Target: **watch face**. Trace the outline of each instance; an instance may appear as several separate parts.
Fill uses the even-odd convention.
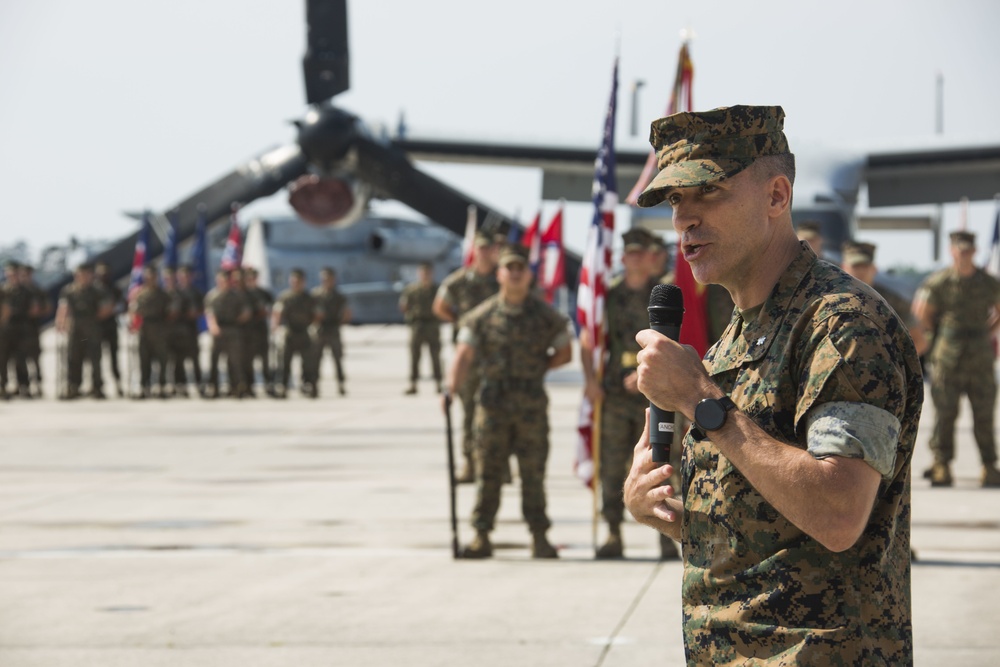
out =
[[[716,430],[724,424],[726,419],[726,410],[717,399],[707,399],[698,403],[695,412],[695,420],[697,424],[702,430],[707,431]]]

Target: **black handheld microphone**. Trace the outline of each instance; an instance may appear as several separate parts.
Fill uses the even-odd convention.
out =
[[[681,289],[675,285],[667,284],[657,284],[652,290],[648,308],[650,329],[664,335],[674,341],[678,341],[684,309],[683,304],[683,295]],[[665,463],[669,461],[674,432],[674,413],[660,409],[650,401],[650,439],[652,450],[652,460],[657,463]]]

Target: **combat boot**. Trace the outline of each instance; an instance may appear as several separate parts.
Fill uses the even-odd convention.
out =
[[[548,541],[544,530],[533,532],[532,554],[532,558],[539,559],[554,559],[558,558],[558,553],[554,546]]]
[[[935,462],[932,467],[930,481],[932,487],[949,487],[953,485],[953,480],[949,464],[941,462]]]
[[[595,551],[595,559],[601,560],[610,559],[619,559],[623,557],[623,544],[620,533],[617,527],[613,527],[605,543]]]
[[[983,467],[980,481],[983,488],[1000,488],[1000,471],[996,467],[994,463]]]
[[[492,546],[487,532],[479,531],[474,540],[462,550],[462,557],[468,559],[484,559],[492,556]]]

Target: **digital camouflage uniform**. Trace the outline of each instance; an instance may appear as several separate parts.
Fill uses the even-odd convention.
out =
[[[33,376],[37,394],[41,395],[42,374],[41,369],[41,333],[42,321],[51,312],[51,303],[48,291],[33,281],[29,281],[25,285],[32,297],[32,305],[25,330],[24,347],[24,359],[31,362],[31,374],[26,367],[25,372],[29,377]]]
[[[936,462],[948,464],[954,457],[954,427],[959,411],[959,402],[963,393],[968,396],[973,412],[973,432],[984,466],[996,464],[997,456],[994,434],[994,409],[997,389],[994,373],[994,355],[988,323],[989,311],[1000,302],[1000,281],[980,269],[967,278],[961,277],[954,268],[947,268],[930,275],[920,288],[920,296],[934,309],[936,320],[930,359],[932,369],[931,392],[936,419],[929,443]]]
[[[103,387],[101,363],[101,328],[98,316],[105,307],[111,305],[110,294],[95,284],[84,287],[72,283],[63,288],[60,294],[60,302],[66,304],[70,321],[68,330],[67,357],[68,364],[67,373],[68,392],[70,396],[77,394],[82,383],[83,362],[86,357],[91,367],[91,388],[93,392],[101,392]]]
[[[682,587],[687,663],[694,665],[912,665],[909,538],[910,512],[910,463],[924,394],[919,362],[905,326],[873,290],[821,260],[804,244],[758,312],[736,313],[721,340],[707,354],[704,363],[712,378],[766,434],[819,456],[837,455],[864,459],[883,475],[876,502],[859,542],[842,553],[831,552],[782,517],[708,439],[696,442],[690,432],[685,439],[682,463],[684,577]]]
[[[12,330],[9,319],[9,299],[7,294],[6,285],[0,287],[0,397],[7,397],[8,366],[13,354],[13,348],[15,340],[12,334]]]
[[[123,292],[112,282],[106,283],[95,278],[95,283],[108,294],[113,304],[114,310],[113,314],[100,322],[102,346],[106,347],[106,355],[109,362],[114,380],[120,387],[121,375],[119,364],[119,325],[118,316],[124,309]]]
[[[296,293],[289,289],[281,293],[276,302],[276,307],[280,309],[281,324],[285,327],[285,331],[280,382],[284,389],[288,389],[292,361],[295,354],[300,356],[303,389],[315,390],[317,378],[315,373],[318,366],[314,358],[314,346],[308,329],[315,320],[318,312],[318,305],[314,297],[307,291]]]
[[[30,379],[28,373],[26,360],[30,345],[28,341],[31,334],[31,310],[34,298],[31,289],[27,286],[20,283],[16,285],[7,284],[3,286],[8,314],[7,322],[0,330],[0,383],[6,392],[10,362],[13,362],[18,390],[23,395],[30,395]]]
[[[444,279],[436,295],[451,310],[455,317],[455,325],[453,329],[453,341],[458,337],[458,323],[462,317],[491,296],[496,294],[499,289],[495,273],[481,275],[471,268],[459,268]],[[473,424],[476,393],[479,383],[478,370],[471,369],[462,386],[456,390],[461,401],[463,410],[463,427],[462,452],[467,462],[473,461]]]
[[[623,386],[623,380],[627,374],[634,373],[637,365],[636,355],[641,349],[635,339],[636,333],[649,327],[648,307],[650,294],[656,282],[652,280],[638,290],[629,288],[623,279],[608,289],[605,300],[607,331],[606,345],[608,350],[603,379],[604,399],[601,412],[600,473],[603,503],[602,515],[613,529],[622,523],[624,514],[623,487],[631,462],[633,450],[645,427],[645,411],[650,401],[640,393],[628,393]]]
[[[270,313],[274,298],[271,292],[260,286],[246,289],[246,294],[251,303],[252,314],[244,329],[245,335],[245,369],[244,373],[251,388],[255,383],[255,363],[259,358],[262,378],[268,391],[272,391],[274,382],[273,371],[271,367],[269,339]]]
[[[167,379],[167,366],[170,355],[168,345],[171,310],[171,296],[157,284],[145,284],[135,293],[133,313],[141,318],[139,338],[140,383],[143,394],[148,394],[152,380],[152,367],[155,361],[158,371],[158,385],[163,396]]]
[[[342,394],[346,377],[343,368],[343,355],[344,351],[340,330],[345,310],[348,304],[345,296],[335,288],[330,291],[319,285],[312,290],[312,296],[321,314],[321,319],[316,329],[314,358],[315,368],[313,375],[317,382],[320,375],[320,367],[325,350],[329,349],[334,362],[336,378]]]
[[[544,377],[548,369],[550,349],[559,349],[570,342],[567,318],[536,297],[531,295],[521,306],[509,306],[497,295],[488,299],[468,313],[460,322],[458,342],[470,345],[474,350],[473,364],[480,378],[474,417],[474,435],[476,442],[477,496],[471,523],[479,533],[490,533],[499,507],[503,473],[511,453],[517,457],[522,484],[522,509],[524,517],[533,534],[543,533],[551,525],[546,513],[544,479],[549,447],[548,400],[544,385]]]
[[[198,289],[191,286],[187,288],[178,288],[173,296],[175,300],[174,307],[177,316],[171,323],[170,347],[173,359],[173,380],[175,387],[184,388],[188,383],[186,365],[189,360],[192,365],[193,380],[199,388],[202,383],[202,375],[200,363],[200,355],[198,321],[204,309],[204,297]]]
[[[404,318],[410,329],[410,348],[411,370],[410,375],[411,385],[414,389],[419,378],[419,368],[422,349],[426,345],[430,356],[434,378],[439,388],[442,380],[440,323],[433,312],[432,305],[439,286],[435,283],[425,284],[418,281],[407,285],[400,296],[400,305],[404,314]]]
[[[230,395],[240,396],[247,388],[244,372],[242,341],[240,326],[240,319],[250,311],[250,302],[243,293],[234,289],[220,290],[216,287],[207,294],[205,301],[206,312],[212,314],[220,330],[220,335],[213,337],[210,360],[209,378],[208,383],[217,396],[219,389],[219,360],[222,355],[226,356]]]
[[[875,282],[872,286],[889,305],[906,326],[909,331],[917,323],[911,309],[911,303],[893,289]]]

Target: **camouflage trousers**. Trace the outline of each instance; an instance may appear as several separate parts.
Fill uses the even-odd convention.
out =
[[[475,458],[474,452],[476,448],[475,425],[476,398],[480,383],[479,373],[474,368],[470,368],[465,380],[457,391],[462,406],[463,414],[462,453],[467,461],[474,462]]]
[[[244,360],[245,366],[244,375],[247,379],[248,385],[252,387],[255,383],[256,376],[255,363],[259,358],[262,378],[266,386],[270,387],[274,381],[273,372],[271,366],[269,350],[269,334],[266,323],[255,323],[244,330]]]
[[[296,331],[286,329],[282,354],[282,365],[280,381],[284,388],[288,388],[291,375],[291,368],[294,356],[299,355],[301,368],[301,383],[315,385],[317,378],[316,372],[318,365],[315,359],[315,353],[313,341],[307,330]]]
[[[439,384],[442,378],[441,363],[440,357],[441,349],[440,326],[437,320],[433,321],[419,321],[410,323],[410,349],[411,367],[410,380],[415,383],[418,379],[421,355],[423,347],[427,347],[431,361],[433,377]]]
[[[339,328],[320,328],[317,332],[315,338],[314,365],[315,363],[314,377],[318,381],[320,374],[320,367],[325,350],[329,349],[334,362],[336,378],[339,385],[343,385],[345,378],[342,361],[343,355],[343,345],[341,340]]]
[[[107,355],[111,368],[112,374],[116,381],[121,380],[121,374],[119,364],[119,343],[118,320],[116,316],[114,316],[104,321],[100,325],[102,344],[107,347]]]
[[[956,350],[937,345],[932,355],[932,374],[931,395],[935,409],[936,420],[929,443],[936,462],[949,463],[954,457],[954,428],[959,412],[959,405],[962,394],[967,395],[972,409],[973,421],[973,433],[984,466],[993,464],[998,460],[994,432],[994,410],[997,392],[992,349],[988,340],[983,344],[960,346]]]
[[[641,436],[645,425],[645,410],[650,404],[641,394],[607,393],[603,402],[601,413],[600,456],[600,475],[602,495],[602,515],[610,525],[622,524],[624,512],[623,491],[624,482],[631,467],[634,448]]]
[[[143,321],[139,334],[140,381],[142,388],[149,388],[152,381],[152,365],[156,364],[158,371],[158,384],[161,388],[165,386],[167,379],[167,364],[169,356],[166,323]]]
[[[103,385],[101,363],[101,355],[102,351],[100,331],[96,325],[83,325],[76,323],[69,329],[67,348],[67,380],[70,390],[78,390],[82,384],[83,366],[84,358],[88,361],[91,367],[91,388],[96,391],[102,389]]]
[[[202,379],[199,354],[198,332],[196,324],[189,322],[175,324],[172,328],[168,343],[170,356],[173,368],[173,382],[175,386],[186,386],[188,382],[186,367],[186,362],[190,360],[192,365],[193,378],[196,384],[200,386]]]
[[[27,323],[24,328],[24,335],[22,348],[25,364],[23,370],[18,368],[19,378],[22,372],[25,378],[29,377],[28,367],[27,362],[31,362],[31,375],[40,387],[42,378],[41,373],[41,343],[40,339],[41,333],[40,326],[37,321],[32,320]]]
[[[219,387],[219,365],[221,356],[225,355],[226,359],[230,394],[246,388],[243,372],[244,367],[243,362],[242,337],[238,327],[233,325],[221,326],[219,335],[212,338],[212,343],[208,384],[217,391]]]
[[[30,381],[27,370],[28,347],[26,343],[25,326],[15,323],[9,323],[0,328],[0,388],[6,389],[8,381],[9,365],[13,361],[18,387],[28,387]]]
[[[547,530],[552,525],[546,513],[546,500],[544,480],[549,449],[547,403],[544,391],[539,395],[510,392],[502,399],[502,404],[495,407],[476,406],[474,422],[477,494],[472,516],[472,526],[479,532],[492,532],[500,503],[503,473],[511,453],[517,457],[522,496],[522,513],[531,531],[535,532]]]

